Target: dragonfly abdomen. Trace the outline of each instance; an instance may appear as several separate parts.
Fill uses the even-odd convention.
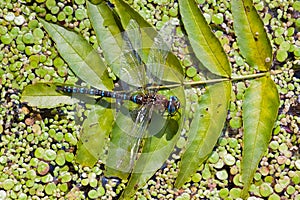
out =
[[[129,95],[125,93],[120,93],[109,91],[101,90],[97,89],[80,87],[72,86],[57,86],[57,90],[60,91],[68,93],[75,93],[92,95],[104,97],[116,98],[119,99],[128,100],[131,98],[127,96]]]

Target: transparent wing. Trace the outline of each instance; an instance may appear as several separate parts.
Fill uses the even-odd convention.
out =
[[[129,167],[131,171],[134,166],[134,164],[137,158],[141,143],[144,137],[148,136],[152,136],[156,134],[160,131],[163,126],[165,120],[160,114],[155,117],[159,120],[152,119],[155,107],[153,104],[147,104],[142,106],[139,111],[135,120],[133,128],[130,130],[130,134],[133,136],[129,142],[127,155],[129,156],[129,159],[124,156],[124,159],[121,159],[117,166],[118,168],[125,165],[125,162]],[[173,37],[175,29],[175,25],[170,22],[165,25],[157,36],[154,40],[153,44],[149,53],[147,62],[146,67],[147,73],[145,78],[145,70],[144,65],[139,68],[136,72],[141,73],[143,80],[143,86],[150,83],[151,84],[155,83],[160,84],[160,79],[163,77],[164,67],[168,53],[170,52],[173,41]],[[142,38],[137,36],[141,36],[140,32],[137,35],[136,31],[140,31],[139,26],[134,20],[133,22],[129,23],[130,28],[127,30],[128,36],[131,42],[135,49],[134,54],[141,64],[142,66],[142,61],[140,57],[143,53],[141,48],[142,46],[141,42]],[[132,32],[128,30],[135,30]]]
[[[124,102],[117,114],[116,121],[114,128],[107,162],[110,167],[118,171],[127,172],[131,172],[141,142],[147,128],[147,120],[149,113],[147,106],[139,106],[138,112],[135,107],[133,110],[131,106],[132,102]],[[122,88],[127,88],[131,90],[138,88],[143,88],[146,83],[146,78],[145,67],[140,56],[142,52],[142,41],[141,30],[135,20],[131,20],[122,35],[121,42],[122,40],[122,52],[120,56],[120,76]]]
[[[126,155],[123,156],[123,160],[122,158],[117,165],[117,169],[124,165],[129,167],[130,172],[133,168],[136,158],[137,158],[139,149],[141,142],[145,135],[147,131],[146,130],[148,126],[150,120],[149,119],[153,110],[154,109],[149,109],[148,106],[143,106],[138,113],[135,123],[132,129],[129,134],[132,136],[130,140],[127,144],[128,144]]]
[[[172,45],[175,33],[175,26],[178,22],[174,19],[167,22],[162,28],[154,39],[154,40],[153,44],[149,53],[148,60],[146,66],[147,66],[147,70],[146,74],[149,79],[149,83],[151,84],[155,83],[159,85],[160,84],[162,79],[163,79],[166,66],[165,65],[168,54],[171,52]]]
[[[139,156],[139,152],[143,139],[157,134],[163,129],[166,119],[162,116],[155,112],[155,108],[153,104],[145,104],[147,105],[141,106],[134,120],[128,111],[125,107],[120,111],[120,115],[118,115],[118,122],[114,127],[109,150],[108,155],[107,166],[113,170],[107,174],[113,176],[121,175],[114,172],[117,171],[124,173],[128,173],[132,171],[136,162],[136,161]],[[152,116],[155,115],[155,118]]]
[[[120,79],[126,84],[136,87],[142,87],[146,84],[145,71],[145,67],[142,61],[140,56],[142,52],[142,42],[141,31],[139,27],[139,26],[135,20],[130,20],[125,32],[124,32],[122,36],[123,42],[121,60]]]
[[[111,139],[110,148],[108,152],[108,156],[107,165],[114,170],[127,173],[131,172],[133,168],[134,162],[137,157],[138,150],[142,140],[146,133],[147,125],[147,120],[143,120],[148,116],[149,109],[148,111],[147,107],[142,106],[138,113],[136,118],[133,122],[131,116],[126,113],[128,111],[125,107],[120,113],[117,119],[119,123],[114,126],[112,138]],[[111,175],[115,176],[114,171]]]

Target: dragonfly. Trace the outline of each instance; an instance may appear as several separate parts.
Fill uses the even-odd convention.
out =
[[[129,93],[123,92],[118,92],[108,91],[91,88],[87,88],[72,86],[57,86],[57,91],[61,91],[67,93],[75,93],[86,94],[94,96],[106,97],[119,99],[124,100],[129,100],[137,104],[144,106],[149,104],[155,106],[157,110],[161,113],[165,112],[166,111],[171,115],[173,115],[178,111],[180,107],[180,103],[179,99],[175,96],[170,96],[169,100],[166,96],[159,94],[151,92],[145,93],[140,93],[132,95],[127,94]]]
[[[121,36],[123,41],[122,52],[118,59],[120,66],[119,77],[122,81],[121,82],[122,87],[127,88],[134,88],[132,92],[116,91],[109,91],[92,88],[87,88],[72,86],[57,86],[58,91],[66,93],[76,93],[97,96],[101,98],[112,98],[122,101],[129,101],[138,105],[133,121],[131,117],[132,111],[123,106],[118,113],[120,113],[116,118],[116,124],[114,128],[115,132],[119,132],[128,136],[121,142],[125,145],[119,145],[116,134],[112,134],[110,149],[108,153],[108,167],[113,168],[120,171],[129,172],[133,169],[135,160],[137,159],[139,150],[143,139],[148,131],[148,137],[155,135],[163,128],[163,122],[162,114],[167,113],[168,116],[174,116],[182,106],[178,97],[174,95],[167,96],[158,92],[163,88],[169,88],[162,85],[162,79],[171,71],[165,71],[166,67],[165,65],[167,57],[171,49],[175,28],[174,22],[168,22],[159,32],[155,38],[147,56],[147,60],[143,61],[145,48],[142,44],[142,35],[140,27],[135,20],[130,20],[125,32]],[[151,127],[152,132],[148,130]],[[157,128],[156,124],[160,124]]]

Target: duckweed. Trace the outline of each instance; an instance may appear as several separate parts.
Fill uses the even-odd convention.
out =
[[[95,199],[99,197],[99,195],[97,191],[95,190],[90,190],[88,193],[88,197],[92,199]]]
[[[223,22],[223,14],[219,13],[218,13],[214,15],[213,15],[211,20],[212,20],[213,23],[218,24],[222,24]]]
[[[76,11],[75,9],[75,15],[76,19],[81,20],[82,20],[87,17],[86,16],[85,10],[81,9],[77,9]]]
[[[275,184],[274,188],[275,192],[280,193],[284,190],[284,187],[283,186],[279,184]]]
[[[197,173],[192,176],[192,181],[195,182],[200,182],[202,178],[201,174]]]
[[[37,168],[37,172],[41,175],[43,175],[47,174],[50,168],[48,164],[49,163],[43,162],[45,161],[40,161],[38,164]]]
[[[229,190],[226,188],[222,188],[219,192],[220,197],[223,199],[226,199],[224,198],[228,197],[229,193]]]
[[[25,20],[24,16],[22,15],[20,15],[14,18],[14,23],[19,26],[23,24],[24,24]]]
[[[89,179],[85,178],[87,179],[83,179],[82,178],[81,183],[83,186],[87,186],[89,183]]]
[[[32,33],[29,32],[23,35],[23,42],[26,44],[33,44],[34,42],[34,37]]]
[[[56,157],[55,161],[59,166],[63,166],[64,165],[66,160],[65,159],[65,151],[61,150],[60,149],[57,153],[57,157]]]
[[[174,9],[173,7],[169,9],[169,15],[173,17],[176,17],[178,15],[178,11],[177,7],[175,8]]]
[[[23,193],[21,193],[18,195],[18,199],[21,200],[26,200],[28,198],[27,194]]]
[[[238,174],[234,176],[233,181],[234,185],[242,187],[243,185],[241,181],[241,177],[240,174]]]
[[[81,5],[85,3],[85,1],[83,0],[75,0],[76,4]]]
[[[8,12],[4,17],[5,20],[9,22],[14,20],[15,16],[13,12]]]
[[[20,30],[20,28],[18,27],[13,27],[10,32],[10,33],[14,39],[18,36],[19,36]]]
[[[71,162],[73,161],[74,157],[75,157],[73,153],[68,152],[67,151],[65,155],[66,161]]]
[[[227,154],[224,156],[224,160],[225,164],[230,166],[234,165],[236,161],[235,156],[234,158],[231,154]]]
[[[44,33],[40,28],[36,28],[33,30],[33,34],[34,38],[37,38],[35,39],[39,40],[44,38]]]
[[[65,140],[71,144],[76,145],[77,143],[77,139],[70,133],[66,133],[65,136]]]
[[[270,196],[273,192],[273,190],[271,186],[269,186],[271,185],[267,183],[263,183],[261,186],[260,184],[259,191],[262,196],[262,197],[266,197]]]
[[[44,156],[45,151],[42,147],[38,147],[35,151],[34,153],[35,157],[39,158],[43,158]]]
[[[214,153],[213,151],[208,160],[208,161],[213,164],[218,162],[219,158],[219,154],[218,153],[214,151]]]
[[[300,2],[299,1],[295,1],[293,4],[293,7],[295,10],[300,12]]]
[[[229,138],[229,145],[231,148],[235,148],[238,147],[238,140],[234,138]]]
[[[67,71],[62,60],[56,61],[57,56],[50,57],[40,54],[49,50],[43,45],[53,45],[45,41],[41,41],[44,37],[43,29],[40,28],[38,21],[34,19],[34,15],[29,16],[30,12],[27,7],[22,9],[22,13],[18,16],[16,12],[9,12],[2,10],[5,23],[11,23],[7,26],[4,24],[0,25],[1,44],[7,45],[11,45],[12,49],[11,52],[19,55],[7,57],[2,51],[0,54],[0,59],[3,64],[7,65],[14,62],[8,68],[11,72],[7,74],[6,71],[0,72],[5,75],[2,84],[9,84],[18,85],[18,75],[14,74],[24,67],[29,71],[27,75],[26,81],[38,80],[44,77],[44,79],[50,81],[52,77],[58,74],[62,77],[66,77]],[[22,191],[19,184],[15,183],[11,193],[6,193],[6,190],[0,190],[0,196],[4,198],[8,194],[10,198],[14,198],[25,199],[29,194],[33,198],[39,198],[44,195],[54,195],[58,192],[70,192],[68,186],[69,182],[61,183],[50,182],[51,173],[46,173],[43,178],[38,177],[36,181],[49,182],[46,186],[34,182],[36,176],[42,175],[35,168],[42,162],[50,168],[49,163],[45,162],[41,152],[36,148],[41,148],[45,151],[56,152],[55,161],[50,164],[57,164],[57,174],[62,173],[61,169],[66,162],[74,162],[74,155],[71,146],[77,143],[77,138],[71,133],[61,132],[60,126],[66,126],[60,123],[48,131],[49,139],[60,144],[47,144],[48,139],[46,134],[40,135],[44,130],[43,125],[36,125],[23,136],[26,143],[30,143],[36,146],[28,152],[32,151],[36,157],[34,158],[24,156],[24,160],[27,160],[33,169],[26,172],[24,176],[28,178],[24,185],[29,192]],[[276,19],[270,14],[263,13],[265,17],[264,22],[272,27],[277,27],[275,31],[276,39],[274,45],[283,53],[277,57],[278,51],[276,53],[276,59],[281,62],[286,62],[289,58],[286,56],[289,52],[296,57],[300,57],[300,50],[296,45],[292,45],[292,38],[286,37],[293,37],[300,23],[300,19],[292,19],[297,28],[291,27],[278,27],[280,17],[284,18],[288,9],[286,2],[282,2],[282,8]],[[34,9],[40,17],[45,17],[53,21],[65,21],[79,20],[72,17],[75,10],[75,16],[84,19],[86,14],[84,8],[79,6],[80,11],[76,14],[77,7],[68,6],[53,0],[37,0],[38,5],[34,5]],[[142,10],[152,23],[160,17],[163,22],[167,21],[171,16],[177,16],[178,12],[176,5],[169,9],[161,9],[154,4],[167,6],[168,1],[153,1],[149,3],[149,9],[141,2],[135,8]],[[227,7],[225,3],[220,2],[220,6],[215,6],[216,2],[210,0],[207,5],[203,5],[207,20],[217,24],[226,24],[229,18],[228,14],[222,14]],[[200,198],[200,193],[203,198],[209,196],[199,181],[202,175],[208,180],[214,176],[215,172],[211,172],[209,167],[205,166],[204,173],[200,171],[191,179],[197,183],[199,187],[191,187],[188,183],[181,198],[188,199],[192,197],[191,192],[194,192],[196,198]],[[293,142],[287,138],[270,142],[269,146],[274,154],[274,161],[278,160],[278,164],[282,163],[290,154],[286,152],[286,147],[281,143],[286,142]],[[173,183],[163,184],[164,181],[171,181],[171,176],[167,172],[163,175],[159,172],[157,176],[160,184],[156,186],[161,189],[152,192],[157,197],[167,197],[174,198],[171,189],[165,189]],[[286,186],[286,178],[280,178],[284,180],[278,184],[277,188],[281,188],[280,192],[286,192],[285,195],[293,195],[298,188],[293,186],[293,184],[299,184],[299,174],[287,177],[294,183],[289,182],[290,185]],[[211,164],[219,164],[211,167],[219,166],[223,162],[227,165],[231,165],[232,161],[227,163],[225,157],[229,155],[235,160],[235,157],[229,154],[225,154],[220,153],[219,149],[208,159]],[[219,145],[231,153],[228,149],[232,147],[235,152],[240,146],[238,140],[234,141],[225,138],[218,141]],[[239,197],[239,189],[236,190],[224,188],[220,190],[219,195],[222,199],[227,198]],[[194,81],[196,76],[200,81],[200,76],[193,71],[195,68],[190,60],[186,59],[183,64],[191,70],[187,73]],[[88,197],[93,198],[98,198],[105,193],[105,189],[100,186],[97,190],[93,189],[88,192]],[[24,66],[20,63],[18,56],[34,55],[39,54],[36,59],[30,60],[28,65]],[[77,24],[69,24],[68,27],[77,26],[81,29],[90,27],[90,21],[86,20]],[[291,83],[285,83],[286,86],[284,94],[289,94],[290,89],[297,91],[297,86]],[[300,166],[299,160],[291,160],[289,167],[299,170]],[[78,174],[74,175],[71,173],[65,176],[64,181],[69,180],[80,179]],[[244,61],[239,55],[235,60],[238,65],[245,70]],[[299,1],[289,2],[295,11],[300,10]],[[5,5],[7,9],[13,11],[16,7],[14,3],[10,2]],[[47,67],[42,70],[38,70],[41,63],[50,67],[57,68],[51,72]],[[278,2],[271,2],[270,8],[275,11],[280,6]],[[89,183],[91,187],[96,187],[98,183],[95,179],[90,179]],[[9,157],[1,156],[0,163],[4,165]],[[263,2],[256,1],[256,8],[262,9]],[[233,104],[231,109],[235,110],[235,114],[239,108],[238,104]],[[279,176],[275,174],[275,169],[269,168],[267,174],[271,174],[273,169],[274,177]],[[260,178],[259,181],[271,182],[268,177],[272,177],[269,175],[264,179]],[[75,5],[84,4],[84,0],[75,0]],[[21,143],[14,137],[6,137],[10,140],[16,140],[16,145]],[[278,195],[274,193],[267,197],[278,199]],[[162,12],[156,15],[151,13],[155,10],[162,10]],[[174,160],[173,166],[170,170],[176,170],[177,164]],[[236,95],[236,99],[243,99],[242,93]],[[276,129],[278,134],[274,135],[281,135],[279,124]],[[4,125],[0,125],[1,133],[5,132]],[[15,135],[20,129],[13,128],[12,131]],[[231,169],[235,167],[235,171],[239,170],[237,162]],[[283,170],[288,168],[282,165],[277,170]],[[56,150],[60,148],[66,148],[69,152],[62,150]],[[230,44],[230,40],[224,40],[224,43]],[[18,156],[20,158],[20,154],[16,153],[15,161]],[[51,50],[51,54],[55,55],[55,50]],[[164,23],[157,23],[158,28]],[[198,0],[198,2],[203,4],[205,1]],[[224,31],[219,31],[218,34],[222,35]],[[75,194],[82,196],[81,191]],[[278,152],[284,156],[278,157]],[[19,163],[26,164],[21,159]],[[97,175],[103,173],[100,169]],[[218,162],[220,156],[223,160]],[[11,29],[10,26],[18,25]],[[262,174],[266,171],[263,167]],[[212,190],[209,195],[214,195]],[[10,176],[9,180],[14,181]],[[4,7],[1,2],[0,7]],[[28,34],[25,38],[23,34]],[[73,84],[77,80],[72,80]],[[49,118],[49,122],[54,121]],[[43,8],[46,4],[47,9]],[[15,43],[17,51],[14,48]],[[45,139],[47,142],[41,142]],[[17,175],[22,173],[13,173]],[[68,122],[67,119],[63,124]],[[73,167],[78,170],[77,166]],[[68,168],[63,170],[69,171]],[[152,185],[156,184],[155,180]],[[73,79],[68,77],[68,80]],[[170,193],[169,196],[165,193]],[[259,196],[259,193],[254,194]],[[145,189],[146,194],[148,190]],[[60,117],[56,117],[56,120]],[[14,191],[20,191],[19,193]],[[62,80],[63,78],[57,79]]]
[[[41,181],[44,183],[48,183],[53,181],[53,176],[49,173],[45,175],[46,176],[41,177]]]
[[[48,183],[45,188],[45,191],[47,195],[52,195],[56,189],[56,184],[54,183]]]
[[[70,173],[68,172],[66,172],[64,173],[58,177],[61,178],[62,183],[66,183],[71,181],[72,177]]]
[[[241,127],[242,125],[242,118],[240,117],[233,117],[229,122],[230,126],[235,129],[237,129]]]
[[[216,176],[219,180],[227,180],[228,178],[228,174],[226,170],[219,170],[221,171],[217,171]]]
[[[56,1],[54,0],[47,0],[46,2],[46,6],[50,11],[52,8],[52,7],[56,6]]]
[[[202,172],[202,177],[205,179],[207,179],[211,177],[211,173],[209,168],[206,164]]]
[[[239,198],[241,193],[241,189],[239,188],[232,188],[229,193],[230,193],[230,197],[231,197],[235,199]]]
[[[3,189],[6,190],[11,190],[14,186],[15,185],[14,180],[10,179],[7,179],[3,181]]]
[[[96,179],[93,179],[89,181],[91,182],[89,183],[91,187],[95,188],[96,186],[97,188],[98,182]]]
[[[284,49],[279,49],[277,52],[276,58],[279,62],[283,62],[287,59],[288,55],[287,51],[283,50]]]
[[[66,183],[62,183],[64,184],[58,184],[58,187],[60,191],[65,192],[68,190],[68,184]]]
[[[47,149],[44,153],[44,160],[49,161],[55,160],[56,158],[56,152],[55,151],[51,149]]]
[[[65,135],[61,132],[57,132],[54,137],[55,140],[59,142],[63,140],[64,136]]]
[[[55,15],[59,12],[60,8],[58,6],[54,6],[51,8],[51,12],[54,16]]]
[[[278,149],[279,147],[279,143],[276,141],[271,141],[269,145],[270,148],[274,150]]]
[[[186,72],[187,76],[192,77],[194,77],[197,73],[197,69],[194,67],[189,67]]]
[[[57,19],[59,20],[57,21],[64,21],[66,18],[66,14],[64,12],[60,12],[58,15]]]
[[[64,60],[59,57],[56,57],[53,62],[54,66],[58,69],[62,67],[64,64]]]
[[[1,35],[1,40],[2,44],[3,44],[7,45],[11,43],[13,39],[10,34],[6,33],[7,34]]]
[[[65,6],[63,10],[63,12],[67,15],[72,15],[73,13],[73,8],[70,6]]]

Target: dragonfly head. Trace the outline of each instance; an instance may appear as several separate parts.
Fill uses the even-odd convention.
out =
[[[174,115],[178,110],[180,108],[180,104],[179,99],[175,96],[171,96],[168,102],[167,108],[168,112],[170,115]]]

